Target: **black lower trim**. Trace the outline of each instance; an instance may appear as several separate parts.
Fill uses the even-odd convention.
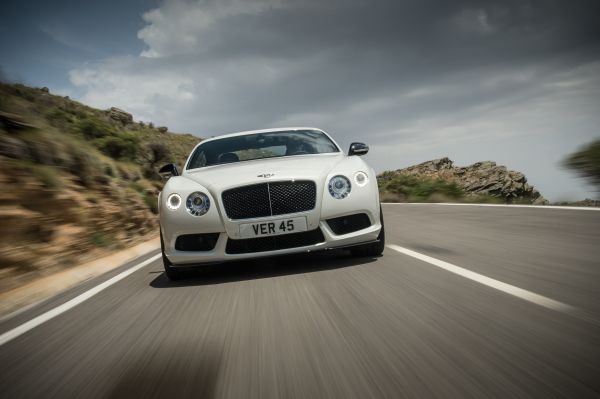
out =
[[[238,240],[232,239],[228,239],[226,249],[226,254],[238,254],[264,252],[308,246],[317,244],[326,241],[320,228],[311,231],[282,235]]]
[[[175,249],[179,251],[209,251],[213,250],[216,245],[220,233],[207,233],[205,234],[196,234],[182,235],[177,237],[175,245]]]
[[[367,214],[362,213],[358,214],[349,215],[330,219],[327,219],[327,222],[334,234],[339,235],[347,234],[367,228],[371,226],[370,220]]]

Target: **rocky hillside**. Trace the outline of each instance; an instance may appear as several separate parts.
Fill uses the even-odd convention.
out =
[[[152,123],[135,122],[130,114],[118,109],[100,110],[89,107],[65,97],[53,95],[45,88],[38,89],[19,85],[0,84],[0,236],[0,292],[40,276],[92,259],[109,251],[142,241],[157,233],[156,197],[163,184],[155,170],[164,163],[173,162],[181,165],[191,148],[201,140],[195,136],[170,133],[166,127],[154,127]]]
[[[508,170],[505,166],[498,165],[491,161],[478,162],[472,165],[464,167],[455,166],[449,158],[441,158],[394,171],[387,171],[378,176],[380,188],[384,200],[400,202],[409,201],[430,201],[434,202],[447,201],[482,202],[542,204],[547,202],[535,187],[529,185],[524,174],[520,172]]]

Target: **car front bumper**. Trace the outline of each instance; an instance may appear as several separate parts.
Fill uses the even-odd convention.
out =
[[[373,223],[371,226],[351,233],[339,235],[334,234],[326,221],[320,221],[319,225],[325,241],[312,245],[267,251],[236,254],[226,253],[227,241],[229,238],[226,232],[220,232],[219,237],[215,246],[211,251],[182,251],[176,250],[172,244],[173,239],[169,239],[165,240],[165,255],[174,267],[180,266],[185,267],[196,265],[215,263],[264,257],[309,252],[330,249],[348,247],[370,242],[376,241],[381,229],[381,225],[378,216],[376,219],[372,213],[370,217]]]

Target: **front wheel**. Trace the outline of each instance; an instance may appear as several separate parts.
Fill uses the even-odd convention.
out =
[[[169,280],[173,281],[183,279],[183,272],[174,268],[171,263],[165,255],[163,238],[162,233],[162,229],[160,232],[160,238],[162,258],[165,272],[165,274]]]
[[[382,210],[380,205],[380,215],[381,229],[379,234],[377,238],[378,240],[377,242],[360,245],[353,248],[351,250],[352,255],[356,257],[376,257],[382,255],[385,247],[385,235],[384,222]]]

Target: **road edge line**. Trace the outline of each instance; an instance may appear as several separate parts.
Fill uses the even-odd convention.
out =
[[[460,276],[497,290],[549,309],[566,313],[576,312],[576,308],[566,304],[515,286],[502,282],[461,267],[455,265],[420,253],[394,244],[387,245],[387,247],[395,251],[425,262]]]
[[[394,202],[382,202],[383,205],[430,205],[453,206],[464,206],[487,207],[495,207],[518,208],[541,209],[568,210],[600,211],[600,207],[584,207],[564,206],[542,205],[527,205],[513,204],[515,205],[507,204],[498,204],[456,203],[434,203]]]
[[[0,346],[1,346],[42,324],[64,313],[80,304],[133,273],[160,258],[162,255],[159,253],[133,266],[104,282],[98,285],[70,300],[22,324],[0,335]]]

